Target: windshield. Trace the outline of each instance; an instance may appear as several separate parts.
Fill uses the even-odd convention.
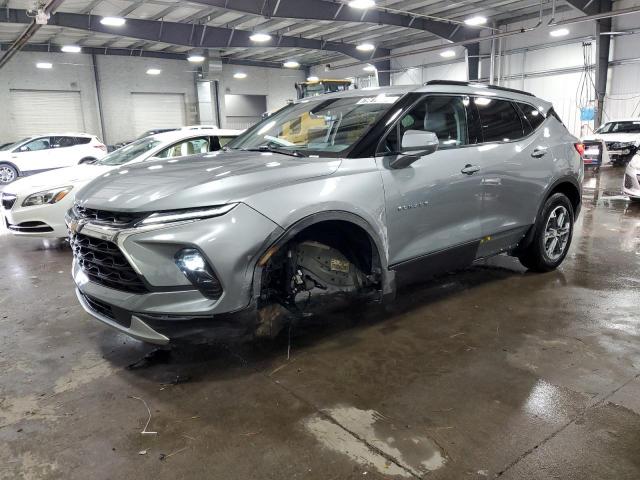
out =
[[[335,154],[346,151],[362,138],[365,133],[400,97],[399,95],[374,95],[367,97],[344,97],[320,100],[303,101],[285,108],[264,120],[229,144],[229,148],[245,150],[275,149],[303,154]]]
[[[122,165],[135,159],[154,148],[162,142],[153,138],[147,137],[134,142],[114,151],[97,162],[98,164],[111,166]]]
[[[29,138],[26,138],[14,143],[5,144],[4,146],[0,148],[0,151],[7,151],[12,149],[25,142],[31,138],[32,137],[27,137]]]
[[[640,120],[636,121],[632,121],[610,122],[603,125],[596,130],[595,133],[640,133]]]

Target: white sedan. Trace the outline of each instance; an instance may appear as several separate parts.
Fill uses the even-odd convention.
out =
[[[126,164],[197,154],[220,150],[227,143],[240,134],[241,130],[210,129],[202,130],[180,130],[158,134],[143,138],[115,151],[93,164],[83,164],[34,175],[16,181],[5,187],[1,200],[5,226],[13,235],[52,238],[61,238],[67,235],[64,219],[65,213],[73,204],[76,191],[100,175]]]

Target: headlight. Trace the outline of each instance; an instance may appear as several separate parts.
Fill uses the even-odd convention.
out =
[[[177,252],[174,258],[177,265],[186,277],[205,297],[216,300],[222,295],[222,287],[218,279],[205,258],[198,250],[191,248],[187,248]]]
[[[197,209],[167,211],[154,213],[148,216],[137,224],[138,226],[142,226],[158,224],[191,220],[197,220],[224,215],[234,208],[238,204],[229,204],[221,206],[201,208]]]
[[[54,204],[60,201],[67,196],[67,194],[74,188],[71,186],[67,186],[35,193],[29,196],[23,201],[22,206],[24,207],[41,205],[48,204]]]

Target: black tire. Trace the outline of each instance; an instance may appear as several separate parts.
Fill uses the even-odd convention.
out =
[[[6,185],[14,181],[18,178],[18,173],[15,167],[9,164],[4,163],[0,163],[0,185]]]
[[[519,261],[528,269],[537,272],[548,272],[557,268],[565,258],[570,247],[574,228],[574,211],[571,203],[567,196],[561,193],[556,193],[547,199],[534,226],[533,238],[530,244],[518,254]],[[559,217],[564,213],[566,217]],[[554,223],[557,228],[552,228]],[[556,243],[552,242],[555,237]],[[561,225],[557,226],[560,220]],[[549,232],[549,236],[544,235]]]

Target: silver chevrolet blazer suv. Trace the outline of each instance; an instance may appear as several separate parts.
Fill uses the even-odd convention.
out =
[[[527,269],[542,273],[557,268],[566,257],[581,204],[581,186],[583,178],[582,145],[565,127],[550,103],[523,91],[466,82],[432,81],[424,85],[353,90],[303,99],[268,116],[218,152],[122,166],[99,177],[80,190],[66,218],[74,256],[73,275],[80,303],[93,318],[136,339],[153,344],[275,335],[286,325],[307,317],[310,304],[333,298],[383,302],[393,301],[397,285],[466,267],[481,259],[500,254],[516,256]]]

